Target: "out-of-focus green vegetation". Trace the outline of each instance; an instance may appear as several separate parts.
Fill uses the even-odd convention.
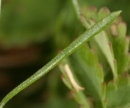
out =
[[[7,1],[9,0],[4,0],[2,4],[1,30],[0,33],[1,33],[0,38],[0,43],[4,45],[13,46],[17,45],[19,46],[42,42],[46,40],[51,33],[54,26],[54,23],[58,17],[58,14],[61,9],[62,8],[64,3],[62,5],[60,0],[49,0],[45,1],[41,0],[34,1],[36,0],[27,0],[29,1],[24,0],[20,1],[21,0],[13,0]]]
[[[21,0],[23,1],[17,0],[3,0],[2,5],[2,11],[0,35],[0,44],[11,47],[18,45],[19,46],[24,46],[36,43],[41,43],[47,40],[50,36],[55,35],[51,32],[53,32],[56,25],[60,23],[64,23],[60,26],[65,26],[62,28],[65,32],[61,34],[64,35],[72,32],[74,31],[70,29],[74,29],[75,23],[74,13],[73,8],[71,5],[71,1],[67,1],[63,0],[64,1],[56,0],[51,0],[45,1],[41,0],[35,1],[36,0],[27,1]],[[129,8],[129,1],[127,0],[121,0],[116,3],[118,1],[108,0],[100,0],[96,1],[92,0],[81,0],[79,1],[82,7],[82,5],[89,6],[94,6],[98,8],[100,8],[106,6],[112,11],[119,10],[123,10],[122,15],[129,27],[129,23],[130,15],[128,14],[130,9]],[[66,37],[67,36],[63,37],[66,38]],[[115,4],[117,5],[112,5]]]
[[[1,100],[8,92],[38,69],[52,58],[57,52],[61,50],[74,40],[85,30],[82,26],[78,20],[74,11],[73,6],[70,0],[2,0],[2,9],[0,25],[0,60],[4,61],[1,62],[6,64],[9,63],[3,60],[3,55],[10,55],[10,52],[13,52],[9,58],[11,58],[10,61],[18,63],[16,59],[14,60],[12,55],[18,53],[16,50],[21,51],[21,47],[25,49],[31,46],[35,46],[38,50],[38,54],[34,55],[39,59],[35,62],[27,64],[20,66],[13,67],[9,67],[3,68],[0,64],[0,92]],[[71,91],[62,83],[61,78],[60,70],[56,67],[53,71],[44,78],[43,78],[23,91],[17,96],[9,102],[5,108],[79,108],[79,104],[73,100],[73,92]],[[130,30],[130,14],[127,14],[130,12],[129,1],[127,0],[119,0],[121,1],[113,0],[79,0],[79,3],[82,10],[86,9],[90,9],[90,11],[85,10],[86,14],[91,14],[91,9],[98,9],[105,6],[109,8],[111,11],[122,10],[122,17],[128,25],[127,31],[129,36]],[[74,59],[71,65],[76,65],[77,69],[79,67],[75,63],[77,62],[75,58],[76,54],[70,59]],[[33,57],[28,55],[26,58],[18,60],[23,62],[24,61],[28,61],[27,57],[28,58]],[[109,64],[103,61],[99,58],[105,68]],[[110,80],[112,75],[110,73],[110,79],[105,78],[106,82]],[[110,65],[106,71],[105,76],[110,69]],[[109,91],[107,98],[110,98]],[[94,101],[91,98],[90,101]],[[29,53],[34,53],[33,51]],[[116,53],[116,49],[114,53]],[[23,55],[26,53],[22,53]],[[115,59],[119,59],[118,57]],[[120,66],[120,64],[117,65]],[[116,40],[111,40],[114,41]]]

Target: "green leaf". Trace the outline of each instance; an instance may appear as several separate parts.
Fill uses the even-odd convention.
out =
[[[104,7],[100,9],[98,13],[98,20],[100,20],[109,14],[110,14],[110,12],[108,8]]]
[[[128,108],[128,104],[130,108],[130,79],[127,73],[126,75],[125,75],[120,75],[117,81],[118,82],[111,81],[113,82],[110,82],[107,86],[106,97],[105,101],[106,99],[107,108]]]
[[[108,39],[107,34],[105,31],[100,32],[96,37],[94,37],[90,42],[90,44],[92,48],[96,53],[100,53],[97,55],[101,56],[102,55],[104,56],[106,60],[102,60],[104,61],[107,61],[109,65],[111,68],[114,78],[117,79],[117,68],[115,63],[115,59],[113,54],[113,50],[109,43],[110,43]],[[99,9],[101,10],[98,12],[98,15],[96,10],[97,9],[93,8],[92,9],[89,13],[91,14],[87,16],[87,19],[89,19],[88,22],[90,23],[85,22],[87,23],[85,27],[88,28],[89,28],[95,24],[95,22],[101,19],[106,16],[110,13],[108,9],[106,8]],[[100,51],[100,52],[98,51],[99,49]]]
[[[93,98],[96,104],[95,108],[102,108],[102,101],[104,96],[103,89],[103,72],[102,68],[99,64],[96,56],[93,52],[94,51],[91,51],[87,45],[82,45],[70,58],[70,65],[75,75],[79,81],[85,89],[84,92],[89,96]]]
[[[112,34],[110,35],[110,39],[112,43],[114,55],[116,60],[118,74],[124,73],[124,72],[128,71],[128,67],[129,69],[128,65],[130,60],[130,57],[128,53],[129,49],[129,39],[130,38],[126,37],[126,24],[123,22],[118,23],[120,24],[114,25],[114,23],[111,27],[111,30]]]
[[[97,48],[98,46],[101,51],[100,53],[104,53],[103,54],[105,57],[111,68],[113,75],[116,80],[117,76],[117,71],[116,66],[114,62],[115,61],[113,53],[112,48],[109,43],[106,32],[104,31],[103,31],[100,33],[90,41],[91,44],[92,48],[96,51],[97,51]],[[97,46],[92,44],[95,44],[96,42]],[[93,42],[91,42],[91,41],[95,41]]]
[[[7,94],[3,100],[2,100],[0,104],[0,108],[4,108],[2,107],[12,98],[21,91],[26,88],[30,85],[35,82],[50,71],[52,69],[61,61],[65,58],[69,56],[71,54],[84,43],[89,40],[93,37],[98,33],[102,31],[105,27],[112,23],[115,19],[121,12],[122,11],[117,11],[119,12],[114,12],[109,15],[99,22],[92,27],[84,33],[74,41],[67,47],[62,51],[47,64],[40,69],[34,74],[18,86],[12,90],[9,94]]]

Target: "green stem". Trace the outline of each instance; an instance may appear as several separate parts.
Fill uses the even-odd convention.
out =
[[[80,20],[80,14],[81,16],[80,10],[80,6],[79,8],[78,1],[76,0],[72,0],[72,3],[74,7],[76,14],[79,20]]]
[[[26,80],[18,86],[12,90],[9,94],[7,94],[1,102],[0,104],[0,108],[4,108],[2,107],[12,98],[21,91],[39,79],[47,73],[52,69],[62,60],[67,57],[75,51],[79,46],[87,41],[98,33],[102,31],[106,26],[113,22],[115,18],[119,15],[121,11],[117,11],[119,12],[114,12],[109,15],[105,18],[96,24],[87,31],[85,32],[79,37],[74,41],[67,47],[62,51],[47,64],[39,70],[33,75]]]

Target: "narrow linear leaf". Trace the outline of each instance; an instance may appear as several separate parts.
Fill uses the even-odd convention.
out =
[[[122,11],[117,11],[119,12],[114,12],[109,15],[99,22],[92,27],[84,33],[74,41],[66,48],[62,51],[47,64],[45,66],[40,69],[34,74],[18,86],[12,90],[9,94],[7,94],[3,100],[2,100],[0,104],[0,108],[4,108],[2,107],[13,97],[21,91],[39,79],[47,73],[52,69],[62,60],[67,57],[71,54],[81,45],[92,38],[93,37],[98,33],[102,31],[105,27],[112,23],[115,19],[121,12]]]

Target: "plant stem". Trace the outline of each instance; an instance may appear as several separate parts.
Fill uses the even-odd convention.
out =
[[[76,14],[78,18],[79,20],[80,18],[80,14],[81,16],[80,9],[78,4],[78,0],[72,0],[72,3],[74,7]]]
[[[67,57],[71,54],[79,47],[80,47],[80,45],[84,43],[94,36],[98,33],[102,31],[106,26],[113,22],[115,18],[119,15],[121,11],[117,11],[119,12],[114,12],[109,15],[105,18],[96,24],[88,30],[85,32],[79,37],[74,41],[67,47],[62,51],[47,64],[39,70],[33,75],[26,80],[18,86],[12,90],[9,94],[7,94],[1,102],[0,104],[0,108],[4,108],[2,107],[12,98],[21,91],[39,79],[47,73],[52,69],[62,60]]]

